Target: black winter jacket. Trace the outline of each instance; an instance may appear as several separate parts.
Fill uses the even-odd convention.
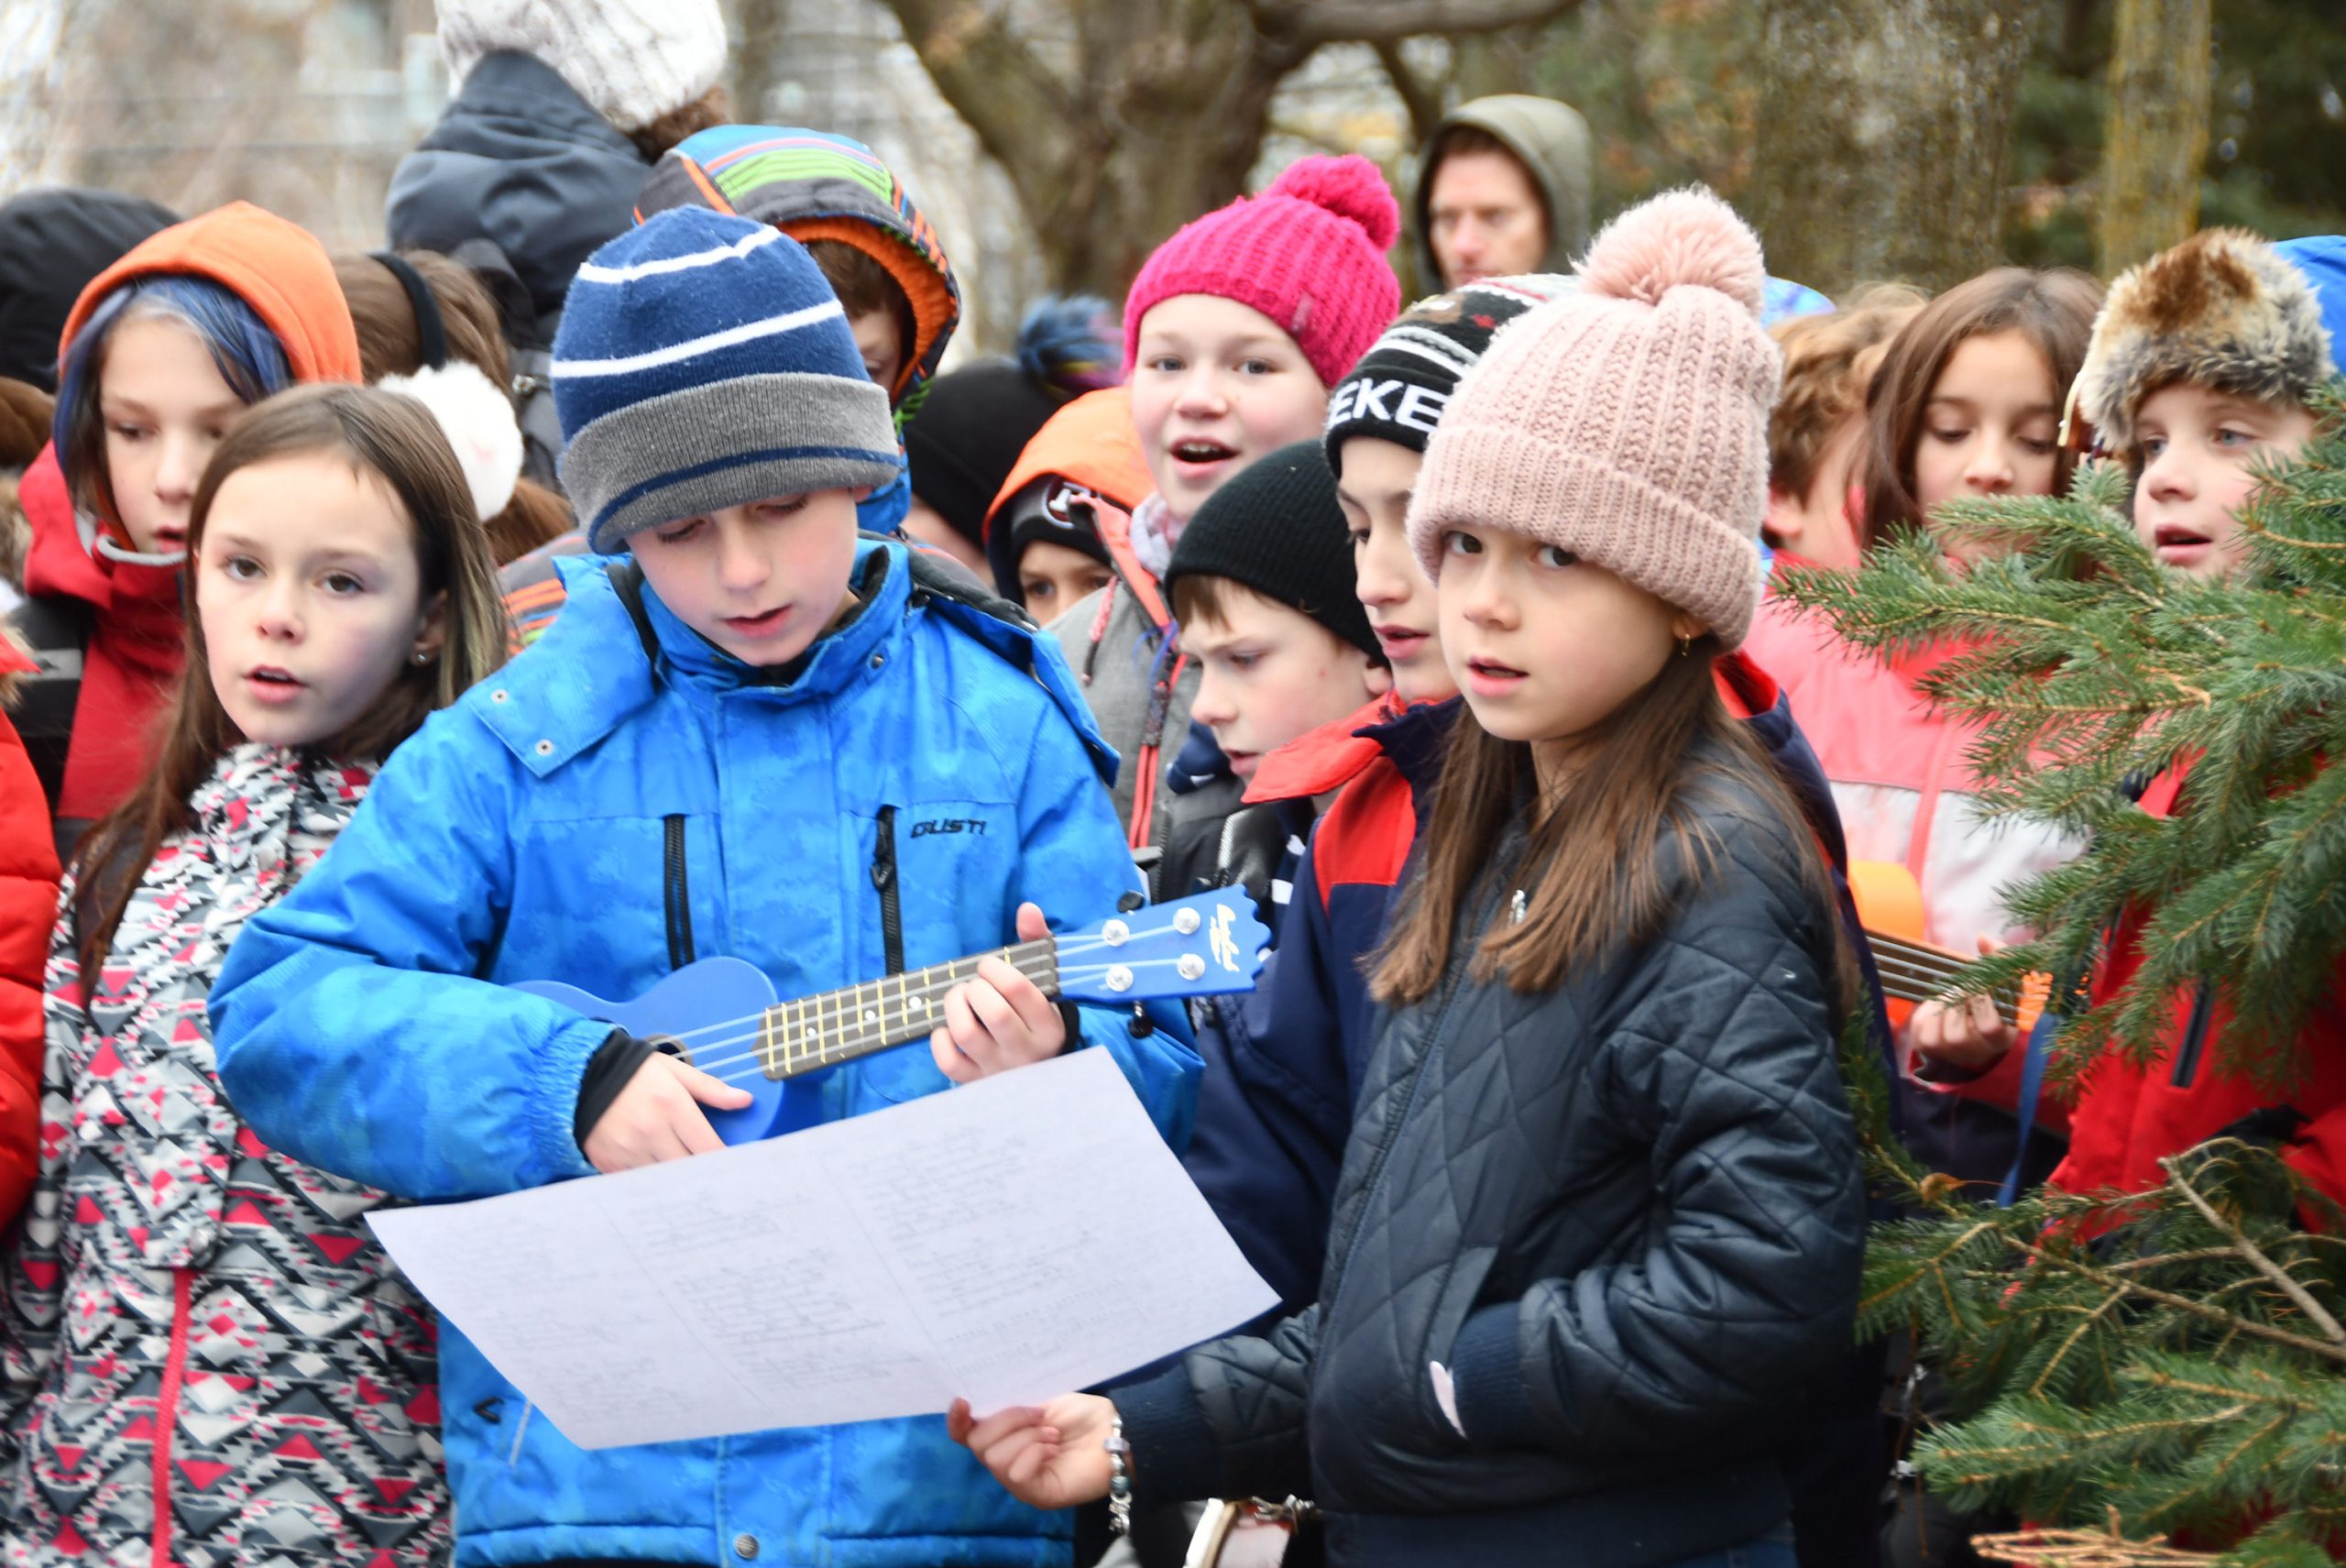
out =
[[[393,247],[452,252],[469,241],[485,239],[499,247],[528,291],[537,316],[532,327],[517,334],[525,345],[550,345],[567,289],[577,269],[596,248],[632,226],[634,204],[651,168],[631,141],[605,120],[550,66],[527,54],[500,51],[481,58],[430,133],[395,169],[387,199],[387,230]]]
[[[1664,872],[1677,910],[1661,935],[1539,995],[1464,981],[1471,943],[1508,907],[1522,838],[1510,837],[1441,987],[1426,1003],[1384,1015],[1342,1168],[1319,1303],[1269,1332],[1199,1346],[1168,1374],[1117,1392],[1143,1501],[1203,1496],[1310,1496],[1327,1512],[1331,1560],[1343,1565],[1564,1563],[1582,1568],[1644,1568],[1764,1534],[1790,1512],[1780,1461],[1796,1427],[1799,1384],[1849,1346],[1865,1225],[1858,1153],[1836,1063],[1832,908],[1809,892],[1794,859],[1814,846],[1790,841],[1743,784],[1704,784],[1696,814],[1717,845],[1698,880],[1665,836]],[[1465,1437],[1452,1429],[1437,1404],[1427,1363],[1453,1368]]]

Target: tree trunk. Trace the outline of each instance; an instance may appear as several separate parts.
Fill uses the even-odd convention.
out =
[[[737,0],[733,7],[738,29],[738,41],[730,52],[731,94],[735,121],[749,124],[769,123],[773,118],[767,101],[781,73],[790,18],[789,0]]]
[[[1050,285],[1119,299],[1143,258],[1179,224],[1223,203],[1241,190],[1266,129],[1268,105],[1280,81],[1310,51],[1309,46],[1274,44],[1257,33],[1245,8],[1214,0],[1083,0],[1070,7],[1075,70],[1066,75],[1046,67],[1032,41],[1012,31],[1007,6],[972,5],[962,0],[889,0],[908,38],[940,90],[1005,170],[1043,248]]]
[[[2211,0],[2118,0],[2113,52],[2109,73],[2101,186],[2096,217],[2096,263],[2100,274],[2109,278],[2187,237],[2197,228],[2199,188],[2209,137],[2212,30]]]
[[[2013,134],[2015,100],[2033,28],[2046,0],[1764,0],[1758,148],[1747,204],[1766,242],[1770,271],[1831,292],[1864,280],[1904,280],[1938,291],[2000,260],[2005,180]]]

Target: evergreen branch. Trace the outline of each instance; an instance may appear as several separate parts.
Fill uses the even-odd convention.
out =
[[[2206,1301],[2121,1277],[2106,1270],[2071,1258],[2045,1259],[2045,1266],[2183,1312],[2207,1321],[2221,1324],[2231,1332],[2250,1335],[2346,1366],[2346,1344],[2315,1340],[2209,1305]],[[2021,1245],[2013,1238],[2006,1237],[2016,1248]]]
[[[2291,1276],[2253,1244],[2236,1224],[2220,1215],[2184,1174],[2182,1158],[2170,1157],[2158,1161],[2175,1190],[2210,1223],[2229,1236],[2239,1255],[2274,1282],[2335,1344],[2346,1348],[2346,1330]]]
[[[2083,1337],[2125,1299],[2123,1293],[2112,1293],[2067,1334],[2055,1350],[2045,1367],[2029,1387],[2030,1395],[2042,1397],[2054,1373],[2065,1363],[2069,1353]]]

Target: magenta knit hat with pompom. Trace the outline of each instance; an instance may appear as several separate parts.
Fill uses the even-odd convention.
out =
[[[1399,287],[1385,256],[1398,234],[1399,207],[1377,166],[1360,155],[1307,157],[1290,165],[1258,196],[1240,199],[1182,227],[1150,256],[1132,285],[1124,313],[1126,377],[1135,367],[1143,316],[1165,299],[1189,294],[1215,295],[1247,305],[1269,318],[1297,343],[1325,387],[1333,388],[1399,310]]]
[[[1516,532],[1558,546],[1703,619],[1728,651],[1743,641],[1760,597],[1763,575],[1756,542],[1767,504],[1769,415],[1781,386],[1781,354],[1759,323],[1766,274],[1759,238],[1728,205],[1704,189],[1667,192],[1620,215],[1597,236],[1579,269],[1580,290],[1527,313],[1505,328],[1461,384],[1429,446],[1409,513],[1409,540],[1430,575],[1439,576],[1442,533],[1460,526]]]

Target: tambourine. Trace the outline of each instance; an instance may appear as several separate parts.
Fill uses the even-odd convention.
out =
[[[1291,1497],[1277,1504],[1256,1498],[1211,1501],[1193,1536],[1184,1560],[1184,1568],[1276,1568],[1284,1562],[1299,1530],[1313,1522],[1317,1510],[1311,1502]]]

